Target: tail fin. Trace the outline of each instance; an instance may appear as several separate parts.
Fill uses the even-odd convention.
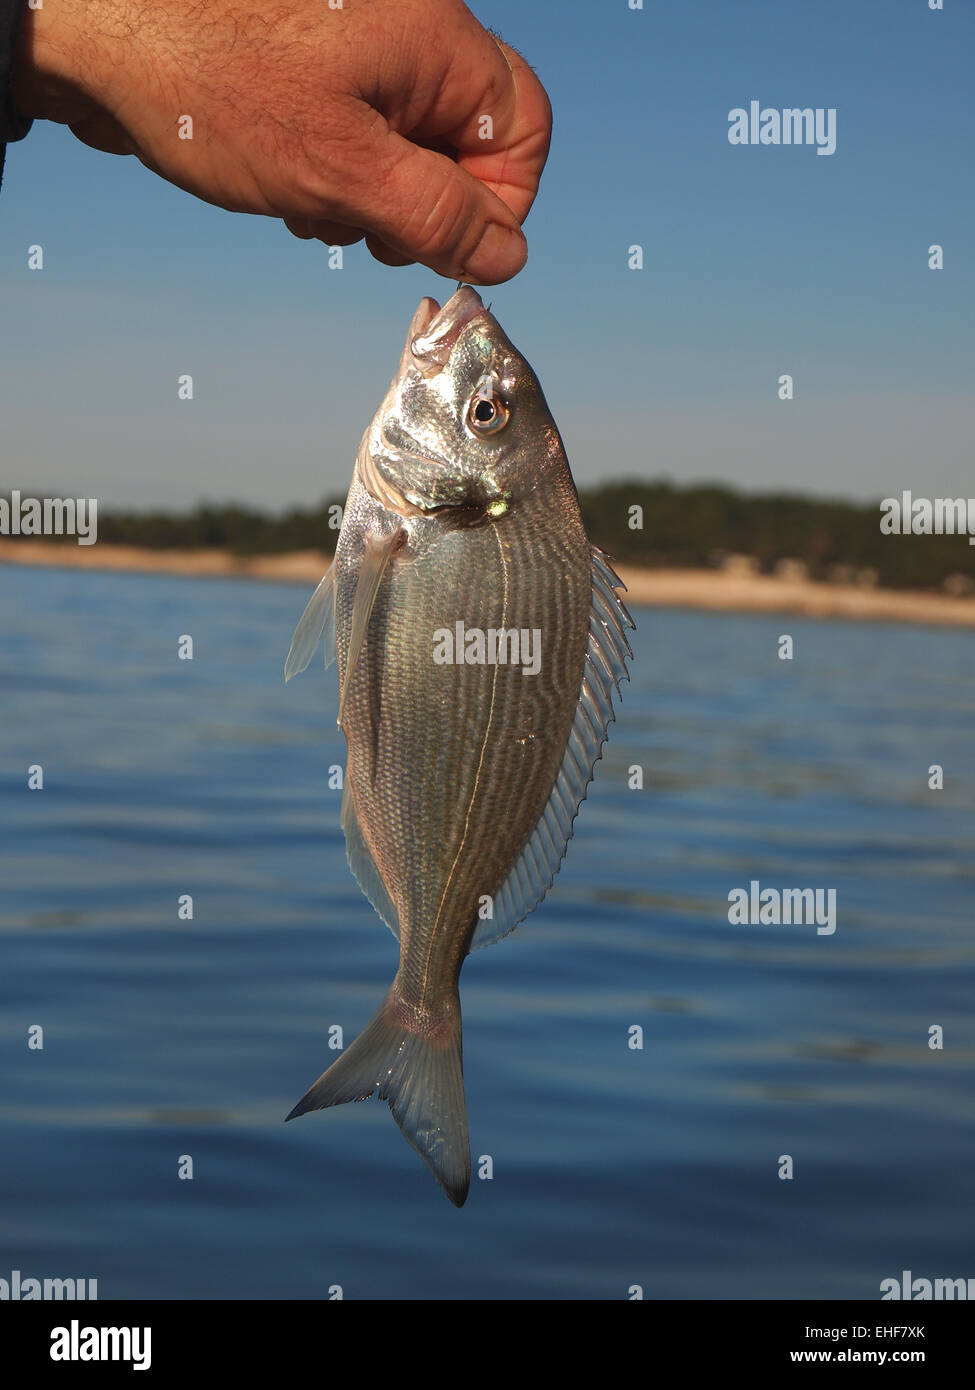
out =
[[[410,1025],[410,1011],[397,997],[394,988],[363,1031],[310,1088],[287,1117],[288,1121],[310,1111],[371,1097],[379,1085],[379,1097],[389,1101],[392,1112],[404,1136],[429,1167],[452,1202],[459,1208],[465,1203],[470,1184],[471,1166],[462,1066],[462,1042],[459,998],[435,1027],[418,1031]]]

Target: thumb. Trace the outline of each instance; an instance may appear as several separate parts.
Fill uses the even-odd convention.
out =
[[[387,128],[363,159],[363,167],[372,171],[357,191],[353,221],[373,238],[407,259],[418,261],[447,278],[482,284],[500,283],[516,275],[527,259],[527,245],[519,224],[509,207],[483,183],[444,154],[419,146]]]

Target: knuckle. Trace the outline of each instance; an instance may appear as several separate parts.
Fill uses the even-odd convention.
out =
[[[472,197],[461,180],[446,170],[443,176],[416,188],[414,205],[407,213],[404,223],[404,235],[411,245],[430,256],[440,256],[472,250],[478,235]]]

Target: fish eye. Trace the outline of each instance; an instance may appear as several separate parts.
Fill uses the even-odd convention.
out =
[[[510,410],[504,402],[496,397],[477,395],[472,400],[468,408],[468,423],[473,430],[482,435],[489,435],[497,433],[505,427],[510,417]]]

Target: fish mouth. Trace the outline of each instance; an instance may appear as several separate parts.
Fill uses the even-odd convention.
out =
[[[490,317],[478,293],[471,286],[461,285],[442,307],[431,297],[424,298],[415,311],[405,342],[398,371],[385,401],[363,440],[357,460],[358,476],[369,495],[383,506],[406,518],[454,514],[462,519],[468,515],[480,514],[476,500],[470,496],[431,499],[394,481],[416,472],[439,467],[449,471],[451,460],[438,455],[407,434],[394,444],[386,435],[386,416],[399,414],[401,393],[419,385],[418,378],[433,378],[445,370],[464,331],[476,319]]]
[[[407,339],[407,349],[414,364],[426,377],[444,369],[456,344],[467,325],[486,311],[479,295],[471,286],[461,286],[442,308],[434,299],[428,297],[422,300],[414,316]]]

